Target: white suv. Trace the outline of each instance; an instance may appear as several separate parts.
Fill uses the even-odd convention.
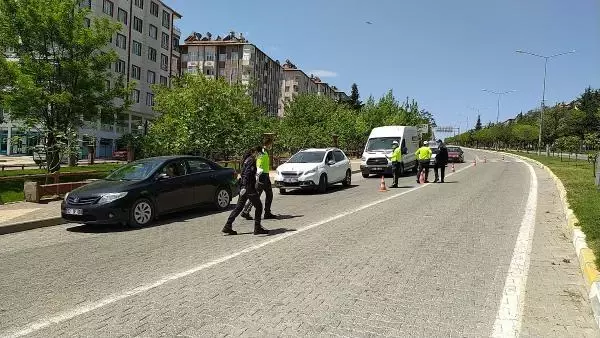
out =
[[[340,149],[336,148],[327,148],[325,149],[308,149],[302,150],[295,154],[286,162],[278,167],[276,171],[275,186],[279,188],[280,193],[283,194],[288,190],[295,189],[310,189],[317,190],[321,193],[325,193],[331,184],[341,183],[345,186],[350,186],[352,174],[350,161]]]

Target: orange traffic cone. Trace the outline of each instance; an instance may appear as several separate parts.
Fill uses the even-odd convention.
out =
[[[455,167],[454,163],[452,163],[451,168],[452,172],[455,172]]]
[[[425,175],[424,171],[422,171],[419,177],[419,182],[420,184],[424,184],[425,182]]]
[[[382,176],[381,179],[380,187],[379,191],[382,192],[386,192],[388,191],[385,184],[384,176]]]
[[[475,160],[474,158],[473,162],[472,162],[475,167],[477,164],[476,158]]]
[[[505,159],[503,154],[502,159],[503,162]]]
[[[484,156],[484,163],[487,163],[487,158],[488,157]]]

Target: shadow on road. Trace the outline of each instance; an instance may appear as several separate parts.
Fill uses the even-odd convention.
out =
[[[230,212],[235,206],[233,203],[228,208],[222,211],[216,211],[206,207],[200,207],[196,209],[175,212],[169,214],[161,215],[159,219],[153,222],[148,226],[140,228],[135,228],[120,224],[108,225],[87,225],[83,224],[71,227],[66,229],[67,231],[81,233],[100,233],[123,232],[132,231],[167,225],[171,223],[186,221],[195,218],[208,216],[221,213]]]
[[[285,193],[285,195],[324,195],[336,193],[341,192],[345,190],[355,188],[359,186],[360,185],[353,185],[355,184],[345,187],[341,185],[338,185],[330,186],[326,192],[326,193],[322,194],[316,191],[312,190],[308,190],[298,189],[290,190]]]

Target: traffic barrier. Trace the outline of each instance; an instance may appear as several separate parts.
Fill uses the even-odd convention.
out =
[[[384,176],[381,177],[380,187],[379,191],[382,192],[386,192],[388,191],[385,184]]]

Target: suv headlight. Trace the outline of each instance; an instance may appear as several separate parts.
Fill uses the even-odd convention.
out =
[[[64,202],[67,202],[67,199],[69,195],[69,192],[67,192],[64,197]]]
[[[317,172],[317,167],[315,167],[311,169],[304,172],[304,176],[305,175],[313,174]]]
[[[114,201],[124,197],[127,195],[127,192],[121,192],[119,193],[108,193],[102,194],[100,200],[96,203],[99,204],[106,204]]]

